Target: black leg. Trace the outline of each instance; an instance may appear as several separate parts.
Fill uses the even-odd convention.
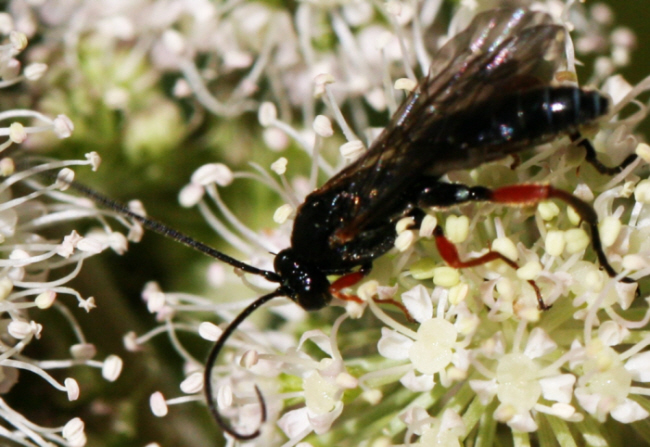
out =
[[[612,167],[606,166],[599,161],[595,150],[590,141],[578,133],[571,135],[572,141],[585,149],[586,153],[585,160],[591,164],[596,170],[602,174],[611,176],[619,173],[637,159],[637,154],[631,154],[627,157],[617,166]]]

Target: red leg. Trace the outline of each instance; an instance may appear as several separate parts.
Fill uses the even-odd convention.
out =
[[[610,277],[615,277],[617,274],[610,264],[603,249],[598,228],[598,218],[594,209],[587,203],[567,192],[545,184],[525,184],[502,187],[493,190],[480,186],[470,187],[460,184],[440,182],[434,179],[419,192],[416,202],[419,207],[434,206],[447,206],[458,205],[469,202],[478,202],[483,201],[502,204],[510,206],[531,206],[548,199],[557,199],[563,201],[573,208],[583,221],[590,227],[592,246],[600,264]],[[449,265],[458,268],[476,266],[497,259],[501,259],[516,269],[516,263],[494,252],[489,252],[479,258],[468,261],[461,261],[455,248],[442,234],[441,229],[435,238],[441,255]],[[537,293],[541,308],[545,308],[541,300],[537,286],[531,282]],[[621,282],[635,282],[629,278],[623,278]],[[620,167],[624,167],[630,161],[626,161]]]
[[[361,281],[367,274],[362,271],[355,271],[357,272],[348,273],[340,277],[330,285],[329,291],[335,296],[343,289],[354,285]]]
[[[346,294],[341,292],[342,289],[353,286],[359,282],[369,273],[370,269],[362,269],[362,270],[345,274],[339,278],[330,285],[329,292],[336,298],[346,301],[352,301],[360,304],[364,303],[362,299],[355,295]],[[391,304],[401,310],[409,321],[413,322],[415,321],[402,303],[392,299],[385,299],[373,298],[374,301],[381,304]]]
[[[437,226],[434,231],[435,242],[439,252],[444,261],[450,266],[457,269],[464,268],[473,267],[487,263],[496,260],[501,260],[514,269],[518,269],[518,264],[497,251],[490,251],[479,257],[465,261],[462,261],[455,246],[445,237],[441,227]],[[538,305],[541,310],[546,310],[550,308],[543,301],[540,290],[536,283],[532,280],[527,281],[534,288],[538,301]]]
[[[598,218],[596,212],[590,205],[573,195],[563,190],[554,188],[548,185],[539,185],[531,184],[529,185],[517,185],[495,189],[492,194],[489,200],[493,202],[511,205],[533,205],[547,199],[558,199],[568,204],[590,228],[592,245],[601,266],[608,274],[611,277],[615,277],[617,273],[610,264],[603,249],[598,228]],[[630,283],[635,281],[629,278],[623,278],[621,281]]]

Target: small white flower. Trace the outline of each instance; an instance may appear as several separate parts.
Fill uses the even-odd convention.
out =
[[[87,312],[97,307],[95,301],[94,297],[88,297],[88,298],[79,302],[79,307],[82,308]]]
[[[418,329],[417,338],[409,349],[408,354],[411,361],[416,369],[423,374],[434,374],[441,371],[450,364],[452,359],[453,349],[457,339],[457,332],[453,325],[445,320],[435,318],[422,323]]]
[[[77,232],[73,230],[70,234],[64,237],[63,241],[57,249],[57,254],[62,257],[69,258],[73,254],[76,247],[79,242],[83,239]]]

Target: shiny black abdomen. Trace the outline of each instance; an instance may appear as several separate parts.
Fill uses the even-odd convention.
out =
[[[445,117],[433,126],[418,144],[429,144],[437,156],[438,164],[433,166],[434,175],[439,175],[453,169],[470,169],[484,163],[500,159],[511,153],[518,152],[532,146],[549,142],[561,136],[574,134],[578,132],[580,126],[591,123],[608,113],[608,99],[597,92],[582,90],[576,87],[544,87],[504,95],[474,105],[470,108]],[[438,149],[433,148],[436,141]]]

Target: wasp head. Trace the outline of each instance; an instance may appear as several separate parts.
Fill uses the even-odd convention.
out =
[[[276,255],[274,262],[274,266],[275,270],[281,278],[281,286],[292,300],[308,311],[318,310],[326,306],[330,303],[332,296],[329,291],[330,283],[321,269],[311,263],[298,259],[292,248],[287,248]]]

